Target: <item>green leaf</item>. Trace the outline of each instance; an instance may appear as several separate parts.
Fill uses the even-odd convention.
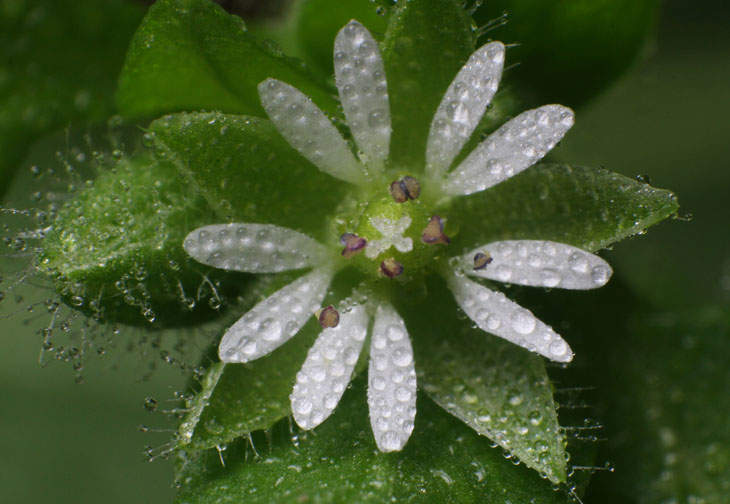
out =
[[[198,288],[207,283],[213,297],[223,296],[214,289],[215,274],[206,281],[204,275],[207,270],[188,259],[182,248],[183,237],[193,228],[210,223],[215,218],[205,201],[180,183],[174,165],[143,156],[130,159],[124,158],[113,167],[101,172],[96,180],[62,207],[42,242],[36,266],[38,270],[54,279],[57,291],[73,306],[97,315],[130,322],[143,321],[140,313],[150,322],[164,318],[172,324],[182,323],[186,318],[179,315],[184,305],[197,303],[203,297]]]
[[[575,107],[595,96],[626,71],[639,55],[646,52],[647,42],[652,38],[659,12],[660,0],[534,0],[491,0],[484,3],[475,13],[475,22],[483,26],[507,13],[507,24],[488,31],[485,37],[516,45],[508,51],[507,62],[520,65],[505,74],[507,82],[519,90],[521,95],[529,104],[560,103]]]
[[[556,483],[566,481],[565,441],[558,422],[552,386],[546,372],[542,358],[515,345],[472,327],[471,322],[459,319],[457,306],[441,280],[428,284],[428,299],[432,301],[430,309],[415,308],[405,305],[398,310],[406,315],[416,354],[419,387],[448,412],[457,417],[476,431],[497,443],[519,460]]]
[[[190,504],[237,502],[307,502],[330,503],[355,502],[476,502],[491,504],[539,502],[545,504],[571,502],[563,491],[553,491],[552,485],[527,468],[514,465],[503,457],[501,450],[490,447],[489,442],[440,409],[424,396],[419,397],[415,432],[402,452],[387,454],[379,453],[372,438],[367,413],[364,382],[361,378],[345,394],[336,414],[311,433],[301,431],[292,436],[285,422],[276,427],[268,441],[255,441],[262,456],[246,456],[247,448],[244,444],[230,445],[220,455],[226,463],[223,468],[217,450],[204,452],[193,458],[184,458],[178,480],[182,484],[175,502]]]
[[[630,236],[642,233],[649,227],[677,213],[678,207],[676,196],[669,191],[656,188],[603,169],[553,164],[539,164],[486,191],[455,199],[449,215],[458,216],[461,220],[450,225],[459,231],[452,236],[456,249],[507,239],[545,239],[574,245],[593,252]]]
[[[190,410],[179,430],[181,447],[199,450],[224,445],[255,430],[267,429],[291,412],[289,397],[297,374],[305,360],[308,348],[313,342],[320,329],[312,317],[311,321],[291,340],[268,356],[246,364],[226,364],[218,362],[211,365],[201,383],[202,389],[187,406]]]
[[[247,32],[244,22],[240,18],[228,14],[220,7],[209,0],[160,0],[152,6],[132,40],[120,78],[117,99],[119,110],[127,116],[155,116],[163,113],[187,110],[216,109],[224,112],[263,115],[256,86],[268,77],[280,79],[296,87],[309,96],[324,110],[334,110],[337,104],[331,96],[332,91],[298,62],[284,56],[278,48],[261,42]]]
[[[424,165],[426,141],[432,118],[449,84],[474,49],[475,35],[471,28],[471,20],[457,0],[413,0],[408,2],[400,2],[391,15],[383,46],[383,55],[388,85],[393,131],[391,140],[390,161],[395,166],[406,166],[420,171]]]
[[[296,5],[294,23],[297,34],[299,49],[306,61],[326,75],[333,75],[333,43],[336,33],[352,19],[356,19],[377,36],[385,32],[387,25],[387,19],[384,10],[377,8],[371,0],[302,0]]]
[[[289,146],[268,120],[245,116],[235,116],[216,113],[172,114],[153,122],[150,127],[158,152],[174,163],[183,174],[193,182],[222,220],[269,223],[301,230],[317,238],[328,230],[329,216],[346,193],[349,185],[321,172]]]
[[[599,383],[604,392],[603,397],[609,439],[603,456],[610,457],[618,469],[614,480],[598,486],[596,494],[608,496],[607,502],[618,502],[639,494],[644,502],[663,502],[667,501],[720,503],[726,501],[730,476],[730,432],[727,413],[730,409],[730,397],[727,393],[730,383],[726,357],[730,352],[730,319],[728,306],[713,306],[701,309],[677,313],[640,312],[620,321],[606,321],[593,344],[593,353],[602,352],[598,372],[603,374]],[[637,302],[626,294],[630,305]],[[619,338],[611,340],[609,334]]]
[[[128,41],[142,16],[139,6],[120,0],[82,0],[71,2],[60,2],[56,0],[13,0],[0,4],[0,121],[0,197],[6,191],[13,172],[25,155],[30,144],[43,134],[67,125],[70,121],[99,120],[105,118],[113,112],[113,91]]]

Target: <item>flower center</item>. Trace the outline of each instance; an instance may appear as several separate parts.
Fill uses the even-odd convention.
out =
[[[357,206],[357,214],[347,220],[347,227],[339,240],[343,246],[342,255],[354,265],[366,273],[381,277],[393,278],[398,277],[407,278],[413,273],[431,265],[449,241],[443,231],[444,221],[425,203],[419,198],[420,188],[417,181],[411,177],[405,177],[399,181],[395,181],[383,190],[380,195]]]

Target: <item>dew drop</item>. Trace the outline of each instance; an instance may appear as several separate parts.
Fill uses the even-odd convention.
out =
[[[567,350],[567,346],[565,342],[561,340],[555,340],[549,345],[549,350],[551,354],[557,357],[563,356]]]
[[[591,272],[591,277],[593,282],[598,285],[603,285],[608,281],[609,275],[609,269],[602,265],[598,265],[593,268]]]
[[[147,397],[144,401],[143,405],[146,410],[152,412],[156,411],[158,407],[158,401],[152,397]]]
[[[569,261],[568,260],[570,269],[576,272],[581,273],[586,273],[588,266],[588,261],[585,255],[579,252],[575,252],[570,256]]]
[[[411,352],[403,348],[398,348],[393,352],[392,359],[394,363],[398,366],[403,367],[408,366],[412,361],[412,356]]]
[[[521,334],[528,334],[534,331],[536,325],[536,321],[535,317],[525,310],[517,310],[511,317],[511,324],[513,329],[517,332]]]
[[[560,282],[561,278],[559,274],[555,269],[546,268],[540,271],[540,279],[543,286],[552,288],[557,286]]]
[[[369,126],[373,127],[373,128],[382,126],[385,124],[387,117],[386,113],[383,110],[377,109],[373,111],[368,115],[368,122]]]

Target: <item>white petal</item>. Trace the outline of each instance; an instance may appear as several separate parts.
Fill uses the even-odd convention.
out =
[[[502,72],[504,60],[504,47],[501,42],[490,42],[474,52],[449,86],[432,120],[426,148],[427,173],[434,177],[443,175],[471,135],[479,122],[497,90]]]
[[[357,361],[367,334],[368,317],[365,308],[361,305],[355,305],[350,311],[341,313],[338,327],[324,329],[309,352],[305,361],[296,378],[296,382],[290,397],[294,419],[302,429],[312,429],[326,419],[333,411],[350,381],[353,370]]]
[[[219,345],[219,356],[222,362],[231,363],[248,362],[268,354],[283,344],[296,334],[321,304],[333,275],[331,271],[323,269],[316,269],[284,287],[256,305],[227,330]]]
[[[413,430],[416,411],[416,377],[413,353],[409,336],[403,320],[389,303],[378,306],[375,318],[370,349],[368,399],[371,427],[378,447],[381,452],[399,451],[404,447]]]
[[[550,327],[539,320],[530,312],[507,298],[503,293],[494,291],[468,279],[452,274],[448,280],[449,286],[458,304],[470,319],[475,322],[480,329],[505,339],[529,350],[540,354],[554,361],[563,362],[568,362],[572,360],[573,354],[567,343]]]
[[[183,244],[185,251],[197,261],[217,268],[254,273],[270,273],[309,267],[319,264],[326,251],[324,247],[308,236],[291,229],[267,224],[234,223],[205,226],[194,230],[187,235]]]
[[[367,29],[358,22],[353,20],[340,30],[335,40],[334,51],[334,63],[336,83],[343,108],[351,132],[361,150],[376,169],[382,169],[383,162],[388,158],[391,130],[391,125],[389,104],[386,80],[383,62],[377,43]]]
[[[538,287],[574,289],[591,289],[600,287],[606,284],[612,275],[612,270],[609,264],[600,257],[569,245],[555,242],[531,240],[516,240],[491,243],[475,249],[462,257],[463,268],[467,274],[498,281]],[[485,268],[475,271],[473,267],[474,256],[480,252],[488,252],[493,261]]]
[[[325,115],[308,97],[295,88],[283,82],[270,78],[260,83],[258,87],[261,102],[267,114],[278,130],[291,146],[325,173],[351,183],[360,183],[364,178],[362,167],[353,155],[344,139]]]
[[[574,115],[571,109],[558,105],[548,105],[524,112],[506,123],[481,143],[448,177],[443,189],[447,194],[460,195],[475,193],[495,185],[513,176],[536,163],[559,142],[574,123]]]

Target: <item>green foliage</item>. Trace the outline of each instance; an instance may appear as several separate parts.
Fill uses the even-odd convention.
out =
[[[636,307],[642,303],[629,293],[615,289],[602,294],[601,301],[609,302],[623,313],[623,317],[602,317],[598,326],[593,316],[576,317],[577,326],[593,333],[589,347],[591,355],[597,356],[595,364],[602,379],[598,384],[604,391],[604,397],[615,398],[605,413],[607,443],[602,454],[621,468],[612,478],[602,479],[594,492],[615,501],[622,501],[640,496],[638,502],[660,502],[675,498],[685,501],[699,500],[710,503],[720,503],[726,499],[730,477],[730,432],[726,412],[730,407],[730,400],[726,392],[730,382],[725,361],[716,357],[730,353],[730,316],[726,305],[711,306],[696,310],[670,313]]]
[[[209,0],[161,0],[152,6],[132,40],[119,82],[117,101],[120,112],[127,116],[139,116],[144,117],[185,110],[216,109],[224,112],[263,115],[256,86],[267,77],[274,77],[297,87],[307,94],[325,110],[334,110],[335,103],[330,95],[331,91],[320,78],[314,76],[297,61],[283,55],[277,47],[260,42],[248,32],[244,23],[240,18],[228,14],[221,8]]]
[[[481,434],[496,442],[515,457],[556,483],[566,481],[566,459],[563,436],[558,422],[551,384],[546,372],[543,359],[512,344],[472,327],[471,321],[460,319],[457,306],[441,280],[428,285],[429,310],[405,304],[398,309],[407,318],[409,330],[413,337],[420,388],[438,404]]]
[[[298,48],[308,63],[326,75],[333,75],[333,50],[332,43],[337,32],[352,19],[356,19],[370,30],[376,37],[386,32],[387,20],[384,10],[379,10],[371,0],[301,0],[295,5],[294,20]]]
[[[421,171],[424,164],[426,141],[432,118],[450,82],[473,51],[476,39],[471,29],[471,20],[456,0],[412,0],[398,5],[391,14],[382,49],[387,78],[393,131],[389,158],[394,166],[402,166]]]
[[[301,230],[313,236],[321,236],[327,229],[326,220],[346,192],[348,185],[321,172],[286,143],[268,120],[245,116],[236,116],[217,113],[193,113],[167,116],[153,122],[150,127],[158,152],[173,162],[184,176],[190,179],[222,220],[269,223]]]
[[[67,125],[70,121],[103,120],[113,113],[113,94],[117,77],[129,39],[142,16],[142,9],[121,0],[82,0],[70,2],[60,2],[56,0],[7,0],[0,5],[0,115],[0,197],[4,194],[13,173],[25,155],[28,147],[37,137]]]
[[[520,64],[506,74],[506,78],[530,104],[559,103],[576,107],[598,94],[623,73],[644,52],[654,29],[659,12],[660,0],[511,0],[488,0],[475,13],[476,24],[483,26],[507,13],[507,24],[489,31],[484,38],[519,44],[508,51],[508,62]]]
[[[467,502],[496,503],[513,502],[568,503],[572,500],[561,491],[556,491],[533,471],[515,466],[486,440],[443,411],[424,396],[419,396],[416,429],[403,452],[385,455],[378,452],[372,439],[365,404],[364,380],[357,380],[343,398],[339,416],[321,426],[315,433],[297,432],[293,437],[285,425],[277,425],[268,439],[254,442],[262,457],[244,457],[246,447],[239,444],[230,446],[219,455],[226,461],[224,468],[216,450],[198,453],[191,459],[183,455],[178,479],[182,486],[175,502],[190,504],[237,502],[318,502],[322,503],[361,502],[379,503],[394,499],[400,502]]]
[[[185,298],[193,295],[203,280],[202,269],[186,257],[181,245],[186,233],[201,225],[210,223],[214,216],[203,200],[179,183],[174,166],[167,162],[160,162],[148,157],[136,157],[131,160],[123,159],[113,168],[104,170],[95,181],[63,206],[42,243],[37,262],[37,269],[55,280],[57,291],[73,306],[113,320],[143,321],[136,313],[140,313],[150,322],[161,316],[169,317],[168,322],[175,323],[179,311],[190,301]]]
[[[453,238],[457,246],[467,247],[503,239],[545,239],[574,245],[589,250],[595,251],[631,236],[642,233],[649,227],[677,213],[678,207],[677,199],[670,191],[654,188],[646,184],[603,169],[553,164],[539,164],[486,191],[455,200],[452,212],[461,219],[458,224],[459,234]]]

